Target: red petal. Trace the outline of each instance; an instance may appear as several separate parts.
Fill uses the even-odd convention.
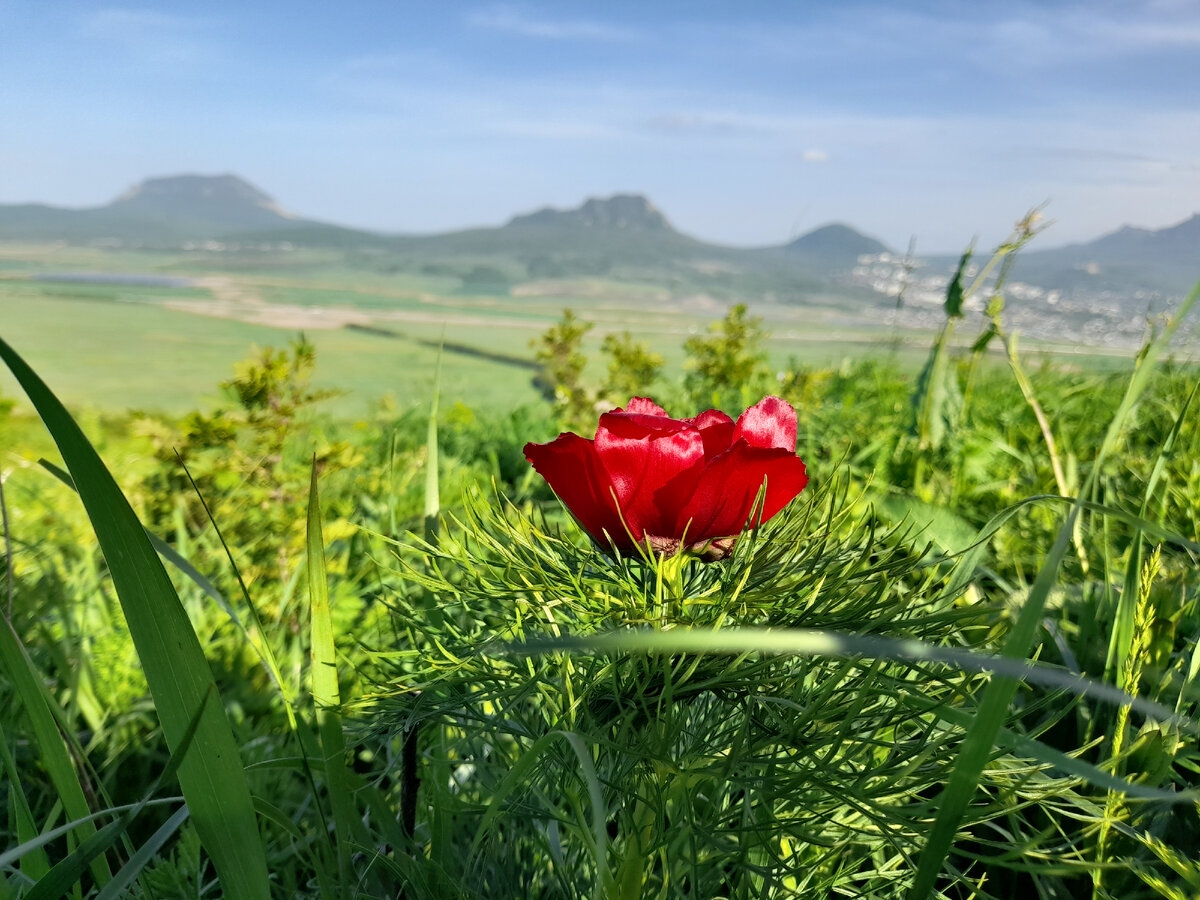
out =
[[[755,524],[769,520],[802,491],[808,481],[804,463],[790,451],[753,447],[740,440],[726,453],[711,461],[698,479],[691,499],[681,511],[673,535],[680,535],[686,525],[686,539],[689,544],[708,539],[735,535],[741,532],[750,517],[764,480],[767,486],[761,515],[755,515]]]
[[[624,521],[637,541],[646,533],[671,536],[668,529],[675,521],[677,512],[691,494],[692,486],[705,465],[703,440],[699,431],[683,421],[643,414],[611,413],[601,417],[595,444],[602,465],[615,491]]]
[[[754,406],[746,410],[738,420],[734,429],[733,442],[743,438],[751,447],[784,449],[794,454],[796,448],[797,430],[797,417],[794,408],[784,400],[769,395]]]
[[[553,441],[545,444],[527,443],[524,448],[525,457],[543,477],[584,529],[601,545],[613,544],[624,553],[630,551],[633,545],[617,514],[608,477],[599,459],[593,442],[572,433],[564,433]]]
[[[733,441],[734,429],[734,424],[732,419],[724,413],[718,410],[708,410],[695,417],[682,420],[693,425],[700,431],[703,439],[705,457],[710,459],[729,449]]]
[[[669,417],[664,409],[656,404],[651,399],[640,397],[632,398],[624,409],[617,409],[616,412],[624,412],[630,414],[652,415],[664,417]]]

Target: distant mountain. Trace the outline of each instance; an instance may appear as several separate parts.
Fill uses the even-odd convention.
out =
[[[531,213],[514,216],[505,227],[514,229],[533,228],[619,230],[645,232],[670,232],[674,230],[664,215],[642,195],[617,194],[607,198],[589,198],[577,209],[562,210],[546,207]]]
[[[860,254],[886,252],[886,246],[844,225],[825,226],[785,246],[745,249],[710,244],[676,231],[664,214],[642,195],[619,194],[604,198],[590,198],[572,209],[545,208],[512,217],[504,226],[397,239],[397,253],[421,260],[426,268],[462,274],[463,260],[470,259],[473,271],[482,262],[483,267],[507,269],[510,278],[616,277],[678,286],[680,290],[736,289],[740,283],[750,293],[761,287],[768,293],[780,288],[784,294],[822,282],[853,265]]]
[[[1045,287],[1067,290],[1128,292],[1152,290],[1175,294],[1186,292],[1200,277],[1200,213],[1176,225],[1156,230],[1127,226],[1089,242],[1045,250],[1025,250],[1014,268],[1014,277]]]
[[[783,249],[789,253],[822,259],[830,262],[854,264],[860,255],[873,255],[889,252],[889,248],[881,242],[865,235],[844,224],[834,223],[816,229],[788,243]]]
[[[286,212],[268,195],[236,176],[227,174],[218,176],[184,175],[148,179],[136,185],[103,208],[110,214],[128,219],[137,217],[162,221],[199,223],[229,230],[277,227],[299,221],[299,217]]]
[[[1171,262],[1190,257],[1193,264],[1200,265],[1200,212],[1177,225],[1157,230],[1152,230],[1127,226],[1079,247],[1100,258],[1118,259],[1124,261]]]
[[[504,226],[394,239],[386,265],[405,270],[460,278],[468,291],[491,290],[504,294],[513,285],[539,281],[598,279],[642,284],[668,290],[672,295],[743,299],[759,296],[798,302],[816,292],[824,293],[831,278],[847,269],[847,259],[824,260],[814,252],[789,252],[783,247],[744,249],[707,243],[677,231],[664,214],[642,195],[619,194],[607,197],[586,199],[579,207],[568,209],[545,208],[512,217]],[[858,245],[870,250],[876,242]],[[857,260],[857,249],[849,262]]]
[[[179,242],[232,237],[251,233],[286,232],[290,237],[320,233],[325,241],[357,232],[299,218],[281,209],[271,197],[235,175],[180,175],[144,180],[104,206],[80,209],[60,208],[37,204],[0,206],[0,238],[21,239],[118,240],[151,245],[175,245]]]
[[[271,196],[237,176],[188,174],[146,179],[104,206],[74,210],[38,204],[0,205],[0,240],[62,240],[85,243],[118,242],[126,246],[173,248],[208,240],[244,245],[288,243],[344,252],[351,264],[386,272],[403,271],[459,279],[465,290],[507,292],[511,286],[533,281],[600,279],[652,285],[680,296],[707,294],[719,298],[766,296],[797,301],[836,284],[836,293],[850,291],[846,277],[861,256],[888,252],[888,246],[842,223],[824,225],[785,244],[761,248],[735,248],[708,243],[679,232],[645,195],[625,194],[589,198],[573,209],[543,208],[514,216],[504,225],[425,235],[385,235],[305,219],[284,210]],[[1200,275],[1200,214],[1174,226],[1157,230],[1127,227],[1090,242],[1047,250],[1027,249],[1020,257],[1012,277],[1042,287],[1093,296],[1109,291],[1139,304],[1149,295],[1175,296],[1187,290]],[[929,260],[936,265],[952,266],[956,260]],[[865,288],[854,295],[864,300],[873,295]]]

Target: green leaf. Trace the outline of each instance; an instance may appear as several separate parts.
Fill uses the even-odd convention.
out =
[[[962,309],[964,298],[964,292],[962,282],[966,268],[973,254],[974,247],[971,246],[962,254],[955,273],[948,287],[944,308],[948,318],[961,318],[963,314]]]
[[[236,743],[220,702],[203,704],[208,693],[216,690],[213,676],[186,613],[163,566],[130,505],[85,435],[46,385],[7,343],[0,339],[0,356],[23,388],[49,430],[78,489],[104,555],[171,752],[180,747],[193,711],[204,706],[192,750],[180,767],[179,780],[199,836],[216,869],[226,898],[269,898],[268,874],[264,849]]]
[[[915,415],[914,430],[922,450],[935,449],[941,446],[948,432],[956,429],[962,413],[963,399],[957,376],[950,359],[949,343],[954,331],[954,321],[948,321],[938,335],[930,350],[930,354],[918,378],[917,386],[911,401]]]

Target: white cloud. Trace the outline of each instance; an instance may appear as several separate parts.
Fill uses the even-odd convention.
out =
[[[801,158],[804,163],[824,163],[829,161],[829,155],[826,151],[818,149],[808,149],[802,152]]]
[[[637,39],[639,35],[636,31],[590,20],[554,20],[531,15],[516,7],[505,5],[497,5],[478,10],[468,15],[465,22],[472,27],[518,35],[524,37],[552,40],[574,40],[624,42]]]
[[[119,46],[128,54],[145,62],[158,64],[198,62],[212,57],[212,49],[207,36],[216,24],[213,19],[169,14],[146,9],[107,8],[88,13],[78,21],[84,36]]]

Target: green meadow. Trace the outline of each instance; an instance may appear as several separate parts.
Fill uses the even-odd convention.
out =
[[[213,401],[215,387],[253,347],[283,346],[302,331],[318,348],[322,362],[315,383],[338,394],[325,405],[334,416],[350,418],[364,414],[389,395],[406,407],[431,397],[439,346],[446,345],[441,361],[441,394],[471,406],[505,409],[527,404],[537,397],[531,383],[532,342],[570,307],[596,326],[583,340],[599,379],[598,352],[605,334],[629,331],[677,370],[684,360],[683,342],[720,316],[722,305],[704,297],[676,299],[656,285],[582,279],[542,282],[485,292],[459,278],[352,268],[341,255],[315,249],[251,254],[110,251],[68,246],[10,244],[0,249],[0,316],[6,338],[48,376],[68,404],[112,411],[134,408],[179,413]],[[811,306],[778,304],[755,307],[764,320],[764,346],[769,362],[781,370],[793,365],[835,365],[864,356],[885,357],[915,371],[924,360],[929,333],[895,330],[844,316],[845,298],[832,296]],[[1026,352],[1089,368],[1123,366],[1126,358],[1032,344]],[[144,275],[191,278],[193,285],[182,287],[38,279],[63,274],[76,278]],[[12,378],[0,372],[0,384],[12,393]]]

